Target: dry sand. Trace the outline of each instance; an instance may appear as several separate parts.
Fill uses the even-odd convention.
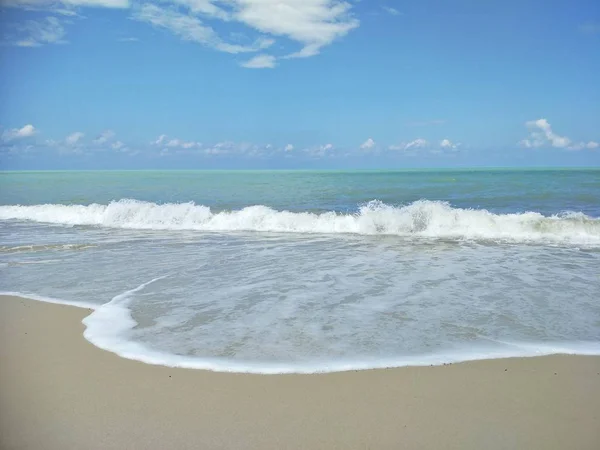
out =
[[[96,348],[82,338],[85,310],[0,296],[0,449],[9,449],[429,449],[600,449],[600,357],[562,356],[485,361],[439,367],[407,368],[318,375],[291,375],[269,376],[217,373],[152,366],[127,360]]]

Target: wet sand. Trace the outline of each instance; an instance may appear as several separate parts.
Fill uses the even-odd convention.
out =
[[[86,310],[0,295],[0,449],[405,449],[600,449],[600,357],[557,356],[472,362],[438,367],[419,367],[314,375],[255,375],[219,373],[152,366],[124,359],[90,345],[82,336]]]

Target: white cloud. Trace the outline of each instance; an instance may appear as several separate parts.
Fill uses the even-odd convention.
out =
[[[219,51],[233,54],[242,53],[253,52],[270,47],[275,42],[271,39],[259,38],[251,46],[245,46],[224,42],[210,26],[204,24],[199,18],[192,15],[184,14],[174,9],[164,8],[151,4],[145,4],[135,10],[133,17],[137,20],[149,23],[157,27],[166,29],[184,40],[196,42]]]
[[[451,140],[447,139],[443,139],[439,144],[442,149],[456,149],[462,144],[458,143],[453,143]]]
[[[581,142],[573,144],[566,148],[569,150],[577,150],[588,149],[592,150],[598,148],[600,144],[594,141],[593,141],[586,142]]]
[[[408,143],[404,146],[404,150],[417,149],[424,148],[428,146],[429,144],[427,140],[420,138],[418,138]]]
[[[216,18],[226,21],[231,21],[231,12],[216,5],[219,0],[171,0],[171,2],[188,8],[192,13],[204,16]],[[226,1],[222,2],[226,4]]]
[[[285,152],[290,152],[294,150],[294,146],[291,144],[287,144],[284,149]]]
[[[229,44],[216,45],[210,41],[220,40],[211,28],[201,23],[197,16],[231,22],[239,22],[260,33],[287,38],[302,45],[300,50],[289,54],[284,58],[298,58],[314,56],[319,53],[321,49],[360,25],[359,21],[351,15],[352,3],[340,0],[171,0],[171,2],[189,9],[190,14],[186,15],[171,10],[159,8],[153,5],[144,5],[136,16],[140,19],[167,28],[184,39],[197,41],[230,53],[240,53],[244,51],[255,51],[266,48],[275,42],[271,39],[259,39],[259,44],[248,47],[236,46]]]
[[[181,141],[178,139],[173,139],[166,143],[167,148],[168,147],[178,147],[181,145]]]
[[[121,37],[123,38],[118,38],[117,41],[122,42],[140,42],[140,39],[136,37]]]
[[[230,0],[234,8],[232,15],[233,19],[261,32],[277,36],[284,36],[303,45],[301,50],[286,56],[292,58],[308,57],[318,54],[321,48],[330,44],[336,39],[345,35],[353,29],[359,26],[359,21],[351,16],[350,11],[352,7],[350,3],[338,0]]]
[[[388,13],[395,16],[398,16],[402,14],[400,11],[395,8],[387,6],[382,6],[382,9]]]
[[[202,147],[202,143],[198,142],[190,141],[185,141],[177,138],[169,139],[166,134],[162,134],[154,141],[149,144],[156,146],[162,146],[175,149],[176,148],[187,149],[198,148]]]
[[[116,135],[114,131],[110,130],[106,130],[101,133],[93,142],[95,144],[102,145],[106,143],[110,140]]]
[[[112,150],[132,155],[139,152],[133,151],[123,142],[119,140],[113,140],[116,135],[112,130],[107,130],[99,134],[97,138],[88,143],[84,141],[85,134],[79,131],[71,133],[63,139],[59,140],[47,139],[44,142],[45,145],[56,150],[61,154],[66,155],[78,155],[91,154],[95,152],[103,152]]]
[[[167,135],[163,134],[159,136],[156,141],[153,142],[154,145],[162,145],[165,140],[167,137]]]
[[[221,142],[211,146],[202,149],[201,153],[212,156],[219,155],[225,155],[237,153],[241,153],[247,150],[247,145],[234,143],[234,142],[227,141],[225,142]]]
[[[426,140],[422,138],[418,138],[414,140],[407,143],[404,142],[399,144],[390,145],[388,148],[389,150],[398,151],[412,151],[424,148],[429,147],[430,143]]]
[[[260,55],[245,62],[241,66],[252,68],[274,68],[276,60],[282,58],[303,58],[319,54],[322,48],[329,45],[359,26],[359,20],[352,15],[353,2],[342,0],[163,0],[141,3],[124,0],[2,0],[4,5],[37,10],[47,10],[63,16],[77,16],[76,7],[132,8],[132,18],[167,30],[184,40],[199,43],[215,50],[233,54],[261,51],[272,46],[277,38],[289,39],[302,47],[296,51],[287,51],[285,56]],[[65,35],[64,24],[55,17],[48,17],[42,20],[26,22],[22,31],[27,36],[12,41],[15,45],[36,46],[48,43],[62,43]],[[238,22],[260,36],[252,43],[244,45],[225,41],[214,29],[208,21]],[[122,38],[118,40],[133,42],[137,38]],[[283,41],[279,48],[286,48]],[[397,10],[389,8],[390,14]]]
[[[301,151],[313,157],[319,157],[332,156],[336,153],[332,150],[334,150],[334,145],[330,143],[326,144],[310,147],[305,148]]]
[[[557,148],[563,148],[568,147],[571,143],[571,139],[565,136],[560,136],[552,131],[552,127],[546,119],[540,119],[536,120],[531,120],[524,125],[531,130],[528,138],[521,141],[522,145],[529,148],[536,147],[542,147],[546,145],[550,145]]]
[[[37,131],[33,125],[27,124],[21,128],[17,128],[6,130],[2,133],[2,140],[6,142],[13,140],[31,137],[37,133]]]
[[[551,146],[557,148],[566,148],[571,144],[571,140],[568,137],[559,135],[554,132],[550,124],[547,120],[542,118],[543,119],[534,120],[526,122],[526,127],[530,130],[530,134],[528,138],[522,140],[519,144],[527,148],[536,148],[546,146]]]
[[[83,132],[74,132],[66,137],[65,140],[65,144],[69,145],[70,146],[74,146],[78,144],[85,135]]]
[[[595,149],[600,145],[595,141],[583,142],[573,142],[570,138],[556,134],[553,130],[551,125],[547,120],[543,119],[534,120],[526,122],[526,126],[530,130],[530,134],[528,138],[521,140],[518,144],[523,147],[527,148],[552,147],[570,150]]]
[[[372,149],[376,145],[375,141],[371,138],[369,138],[359,147],[362,149]]]
[[[14,23],[10,22],[3,24],[6,30],[4,42],[5,44],[23,47],[37,47],[49,44],[65,44],[66,26],[72,24],[74,19],[85,18],[78,14],[78,8],[83,7],[127,8],[131,5],[128,0],[0,0],[2,7],[9,7],[22,9],[28,11],[40,12],[44,11],[53,14],[42,18],[20,21]]]
[[[42,19],[36,20],[28,20],[22,23],[18,23],[12,27],[14,31],[11,36],[10,32],[7,42],[9,44],[21,47],[38,47],[47,44],[61,44],[65,43],[64,39],[66,32],[61,20],[53,16],[49,16]]]
[[[273,68],[277,66],[276,59],[273,55],[262,54],[254,57],[249,60],[239,64],[243,67],[253,69],[269,68]]]

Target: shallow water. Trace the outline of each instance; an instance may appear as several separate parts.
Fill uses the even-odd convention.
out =
[[[86,338],[99,346],[131,358],[166,365],[264,373],[330,371],[555,353],[600,354],[600,170],[510,171],[356,172],[160,172],[0,173],[0,290],[94,306],[95,312],[86,319]]]

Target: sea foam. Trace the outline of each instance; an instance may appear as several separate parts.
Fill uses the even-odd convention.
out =
[[[128,332],[137,326],[128,307],[134,295],[154,283],[167,277],[163,276],[151,280],[135,288],[117,295],[108,303],[101,305],[94,305],[82,302],[75,302],[16,292],[0,292],[0,295],[16,296],[39,301],[91,309],[92,313],[82,320],[86,328],[83,337],[96,346],[124,358],[153,365],[220,372],[262,374],[311,374],[417,366],[439,365],[471,361],[518,357],[529,357],[559,354],[586,355],[600,355],[600,342],[556,342],[532,343],[493,341],[490,346],[466,346],[440,352],[399,357],[386,357],[375,359],[305,361],[296,363],[248,361],[220,358],[184,356],[155,350],[143,343],[129,340]]]
[[[394,206],[374,201],[361,205],[356,213],[348,214],[333,212],[320,213],[279,211],[263,205],[249,206],[239,210],[214,212],[209,207],[192,203],[173,203],[159,204],[128,199],[124,199],[107,204],[75,205],[50,204],[26,206],[16,205],[0,206],[0,220],[21,220],[69,226],[85,225],[126,229],[153,230],[189,230],[222,232],[237,231],[300,233],[379,235],[449,239],[500,240],[510,242],[544,242],[600,246],[600,219],[591,217],[579,212],[567,212],[557,215],[545,216],[537,212],[529,212],[509,214],[496,214],[483,209],[466,209],[456,208],[445,202],[422,200],[403,206]]]

